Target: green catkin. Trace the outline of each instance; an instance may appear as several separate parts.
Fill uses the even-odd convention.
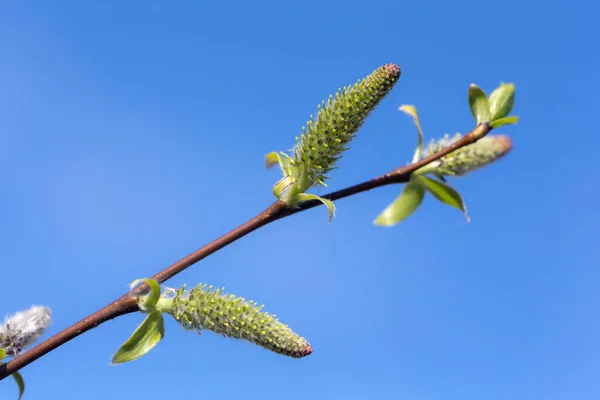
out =
[[[415,171],[415,174],[434,174],[440,176],[463,176],[468,173],[487,165],[501,158],[509,152],[512,148],[512,142],[509,136],[505,135],[491,135],[483,138],[472,144],[463,147]],[[429,145],[427,151],[423,154],[422,159],[439,151],[463,137],[457,133],[454,138],[450,139],[448,135],[436,142],[432,141]]]
[[[292,166],[298,169],[297,173],[307,176],[311,184],[324,184],[328,173],[335,168],[334,164],[340,159],[343,152],[348,149],[348,145],[371,112],[389,92],[400,77],[400,68],[394,64],[386,64],[355,84],[338,90],[335,96],[330,96],[328,100],[319,105],[316,117],[311,116],[305,127],[303,127],[301,136],[296,139],[297,143],[293,150]]]
[[[193,330],[200,333],[204,328],[226,337],[245,340],[280,354],[296,358],[302,358],[312,353],[312,348],[306,340],[295,333],[287,326],[278,321],[275,316],[262,311],[262,307],[255,302],[229,294],[224,294],[222,289],[214,289],[210,286],[200,284],[189,291],[182,290],[167,289],[157,304],[157,308],[171,315],[187,330]]]

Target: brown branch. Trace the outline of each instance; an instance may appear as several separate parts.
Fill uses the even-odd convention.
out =
[[[0,365],[0,380],[1,380],[55,349],[87,331],[107,321],[122,315],[139,311],[136,299],[131,293],[127,293],[107,306],[85,318],[7,363]],[[293,214],[301,212],[322,204],[317,201],[309,201],[301,203],[293,209],[287,208],[283,202],[277,201],[252,219],[156,274],[152,278],[160,283],[167,280],[208,256],[259,228],[270,223]],[[492,128],[486,123],[482,123],[459,140],[440,151],[412,164],[399,168],[368,181],[322,196],[333,201],[389,184],[408,182],[411,174],[420,168],[464,146],[474,143],[486,135]],[[146,285],[140,285],[132,294],[139,294],[145,289]]]

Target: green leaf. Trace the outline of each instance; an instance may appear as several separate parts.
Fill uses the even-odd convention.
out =
[[[490,105],[489,104],[490,109],[491,119],[493,121],[503,118],[510,114],[514,105],[515,89],[515,85],[511,83],[509,84],[503,83],[491,93],[489,101]]]
[[[403,105],[399,107],[400,110],[413,117],[414,122],[417,128],[418,134],[418,141],[416,150],[413,157],[413,163],[419,161],[422,154],[424,138],[418,115],[416,108],[412,105]]]
[[[471,84],[468,91],[468,99],[471,112],[476,121],[477,124],[490,120],[490,105],[486,94],[481,88],[474,84]]]
[[[130,289],[133,289],[138,283],[142,282],[146,283],[150,288],[150,293],[144,296],[140,296],[138,300],[138,305],[142,311],[153,311],[154,307],[157,303],[160,297],[160,286],[155,280],[147,278],[143,278],[135,280],[130,286]]]
[[[276,183],[273,188],[273,194],[274,194],[276,198],[281,199],[282,195],[296,184],[297,180],[293,177],[288,175],[289,176],[285,176]]]
[[[126,342],[122,345],[112,359],[112,364],[118,364],[135,360],[149,352],[164,336],[164,319],[161,311],[155,310],[148,314],[145,319]]]
[[[20,400],[21,399],[25,389],[25,384],[23,378],[19,372],[14,372],[12,375],[12,376],[16,382],[19,390],[19,395],[18,399]]]
[[[317,200],[324,204],[327,208],[329,213],[329,218],[328,222],[331,223],[333,217],[335,212],[335,207],[333,202],[327,199],[318,196],[313,194],[312,194],[301,193],[296,195],[296,199],[299,201],[304,201]]]
[[[456,190],[442,182],[423,176],[419,176],[418,179],[425,188],[437,199],[443,203],[459,209],[463,212],[467,220],[470,221],[465,204],[460,194]]]
[[[416,210],[423,200],[425,192],[423,186],[417,182],[409,182],[404,188],[401,194],[375,219],[374,224],[380,226],[392,226],[407,218],[409,216]]]
[[[266,167],[266,168],[270,168],[277,164],[279,164],[281,159],[279,154],[275,152],[271,152],[265,157]]]
[[[291,175],[290,167],[292,159],[286,154],[282,152],[282,153],[271,152],[267,155],[265,159],[266,167],[270,168],[277,164],[279,165],[282,171],[286,175]]]
[[[6,354],[5,350],[2,348],[0,348],[0,360],[1,362],[4,358]]]
[[[490,125],[494,129],[504,125],[515,124],[518,122],[519,118],[518,116],[512,116],[510,117],[506,117],[497,119],[491,122]]]

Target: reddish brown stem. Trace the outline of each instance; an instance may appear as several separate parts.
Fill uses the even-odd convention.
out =
[[[135,297],[131,293],[127,293],[107,306],[85,318],[7,363],[0,365],[0,380],[1,380],[55,349],[87,331],[107,321],[122,315],[139,311]],[[156,274],[152,278],[160,283],[169,279],[206,257],[261,227],[277,220],[309,209],[322,204],[318,201],[309,201],[301,203],[294,209],[287,208],[283,202],[276,201],[257,216]],[[420,168],[462,147],[473,143],[485,136],[492,129],[486,122],[478,126],[459,140],[440,151],[417,162],[394,170],[373,179],[329,194],[322,197],[333,201],[389,184],[408,182],[411,174]],[[139,293],[145,289],[145,285],[139,285],[134,294]]]

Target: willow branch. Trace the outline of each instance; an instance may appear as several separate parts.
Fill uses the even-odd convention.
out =
[[[140,285],[136,290],[123,296],[101,309],[62,331],[33,348],[7,363],[0,365],[0,380],[5,378],[55,349],[87,331],[94,328],[103,323],[119,316],[139,311],[135,295],[142,293],[147,285]],[[161,283],[173,277],[199,261],[263,226],[280,219],[313,208],[323,203],[316,201],[303,202],[293,209],[289,208],[281,201],[276,201],[255,217],[212,242],[199,249],[156,274],[151,278]],[[334,201],[386,185],[408,182],[412,173],[422,167],[445,156],[450,153],[460,148],[474,143],[486,135],[492,128],[486,123],[482,123],[459,140],[440,151],[409,165],[394,170],[365,182],[331,193],[322,197]]]

